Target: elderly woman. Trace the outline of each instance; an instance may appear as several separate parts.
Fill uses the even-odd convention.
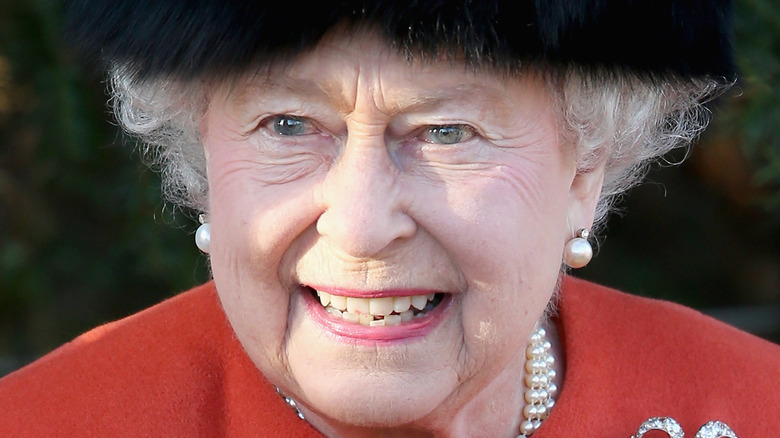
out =
[[[780,399],[780,349],[680,306],[628,296],[564,274],[591,261],[589,230],[599,229],[613,199],[639,178],[648,161],[692,140],[707,122],[705,103],[734,80],[729,48],[729,3],[617,0],[606,2],[346,2],[291,5],[267,2],[87,1],[71,5],[75,42],[109,61],[114,106],[122,126],[145,140],[164,168],[170,199],[202,213],[196,244],[210,256],[213,281],[129,318],[97,328],[0,382],[0,430],[4,436],[234,436],[640,437],[657,428],[674,437],[778,436]]]

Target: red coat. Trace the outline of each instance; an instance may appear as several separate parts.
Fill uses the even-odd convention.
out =
[[[0,436],[20,437],[100,436],[105,437],[219,437],[302,437],[321,436],[291,410],[244,354],[221,310],[213,284],[209,283],[127,318],[90,331],[25,368],[0,379]],[[558,323],[566,352],[566,376],[556,407],[534,437],[546,438],[572,436],[629,438],[643,421],[654,416],[676,417],[690,438],[708,420],[717,419],[728,423],[741,438],[780,437],[780,347],[739,331],[679,305],[632,296],[568,277],[564,282]]]

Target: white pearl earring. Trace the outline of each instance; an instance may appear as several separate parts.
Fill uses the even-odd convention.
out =
[[[210,247],[210,225],[205,219],[204,215],[200,215],[198,220],[202,223],[198,228],[195,234],[195,242],[198,248],[204,253],[208,254]]]
[[[569,267],[577,269],[586,266],[591,260],[593,256],[593,250],[591,245],[588,241],[589,233],[588,229],[580,229],[574,238],[570,239],[566,244],[564,248],[564,261]]]

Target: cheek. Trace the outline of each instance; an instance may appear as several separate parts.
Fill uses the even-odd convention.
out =
[[[459,184],[445,184],[429,188],[421,207],[437,213],[425,227],[446,249],[468,281],[468,292],[462,296],[462,325],[468,349],[484,359],[502,351],[516,352],[524,347],[525,340],[516,333],[528,333],[545,308],[554,290],[558,278],[566,219],[569,182],[566,167],[557,165],[558,155],[540,157],[536,160],[503,160],[503,164],[459,180]]]
[[[317,212],[312,201],[312,195],[307,182],[301,181],[295,184],[276,186],[261,185],[252,179],[252,170],[247,176],[238,171],[222,178],[215,178],[210,186],[211,222],[212,239],[210,256],[215,279],[223,262],[228,262],[232,270],[228,275],[239,276],[244,280],[262,284],[266,287],[289,289],[292,285],[290,278],[280,276],[280,263],[285,253],[294,245],[297,238],[316,221]]]
[[[209,160],[208,165],[210,204],[209,220],[213,229],[210,256],[212,270],[225,311],[239,338],[256,364],[260,366],[267,361],[283,357],[282,351],[288,319],[290,295],[297,287],[290,275],[280,275],[281,259],[302,232],[313,223],[316,213],[312,207],[311,178],[298,178],[282,184],[275,184],[268,178],[283,175],[283,171],[268,172],[274,166],[261,164],[251,147],[237,143],[209,143]],[[278,368],[280,364],[271,364],[267,369]]]
[[[226,248],[252,247],[252,254],[275,257],[285,246],[286,238],[310,223],[315,214],[312,208],[311,188],[324,173],[326,161],[325,157],[310,153],[270,153],[260,150],[250,141],[216,137],[207,139],[208,161],[207,165],[209,186],[210,219],[217,249],[221,247],[220,242],[224,241]]]
[[[540,153],[535,156],[529,155],[507,157],[498,162],[502,163],[457,179],[457,183],[447,183],[430,186],[419,205],[421,216],[426,217],[424,210],[432,210],[431,206],[437,206],[429,217],[432,223],[428,228],[441,239],[457,246],[456,253],[471,259],[467,262],[458,264],[466,267],[474,265],[508,266],[514,263],[522,265],[526,259],[537,259],[547,253],[556,253],[565,232],[566,216],[570,182],[569,173],[557,154],[552,153],[544,154]]]

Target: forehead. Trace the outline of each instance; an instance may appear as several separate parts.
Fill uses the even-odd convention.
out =
[[[259,68],[230,83],[227,89],[229,98],[234,104],[242,106],[270,96],[288,95],[308,100],[325,100],[350,106],[363,95],[369,95],[386,106],[387,111],[414,108],[449,101],[466,99],[487,102],[499,106],[519,88],[526,89],[529,94],[547,88],[544,82],[529,72],[502,73],[490,68],[480,68],[459,59],[441,58],[414,58],[404,57],[383,39],[368,33],[351,34],[337,33],[324,38],[314,49],[288,62]]]

